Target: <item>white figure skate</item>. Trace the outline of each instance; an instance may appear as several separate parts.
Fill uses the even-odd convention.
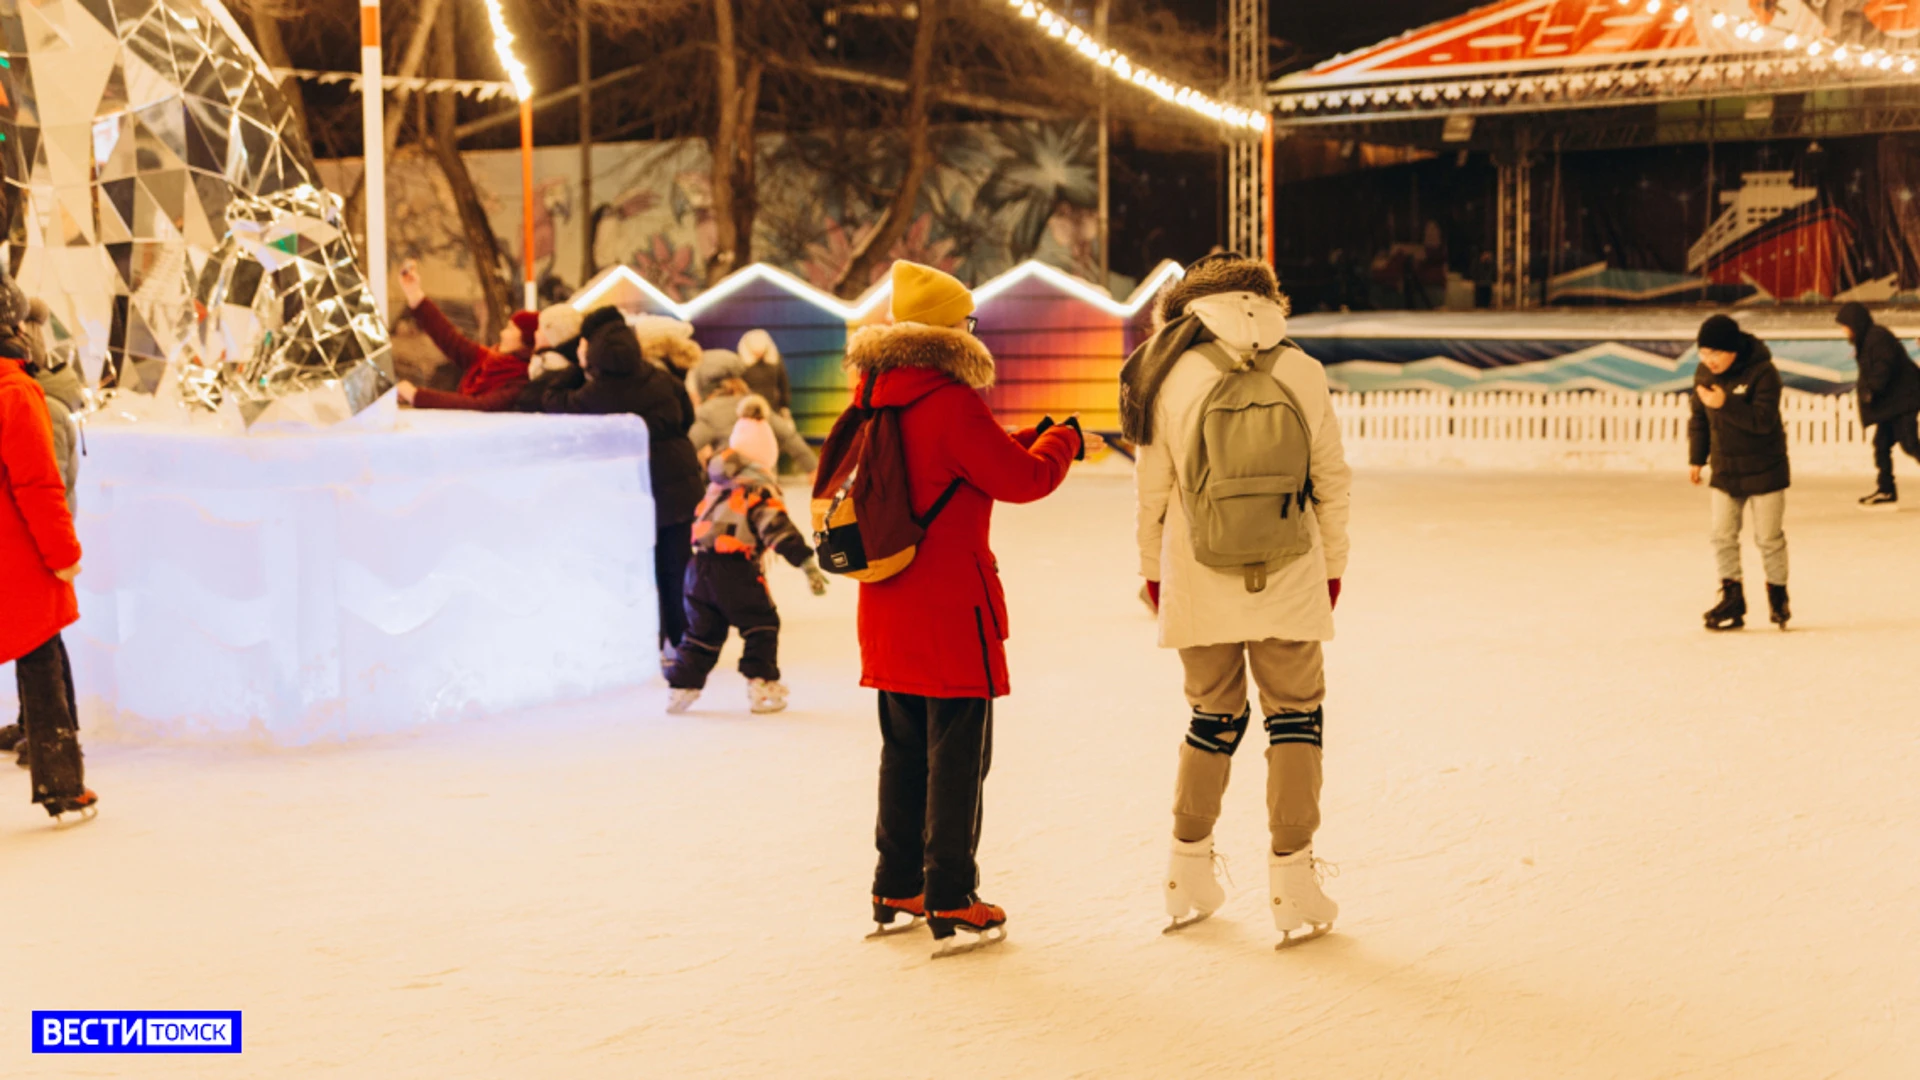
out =
[[[1204,920],[1223,905],[1227,896],[1219,880],[1221,870],[1220,861],[1213,849],[1213,838],[1209,837],[1190,843],[1173,839],[1164,891],[1165,906],[1171,922],[1162,932],[1171,934]]]
[[[1321,937],[1330,931],[1340,908],[1321,888],[1321,879],[1338,873],[1330,864],[1314,859],[1310,847],[1286,856],[1269,855],[1272,911],[1276,928],[1283,936],[1275,949],[1282,949]]]

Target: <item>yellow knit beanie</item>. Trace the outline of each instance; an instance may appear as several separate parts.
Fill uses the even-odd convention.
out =
[[[912,322],[941,327],[956,327],[974,311],[973,297],[967,288],[954,277],[934,268],[904,260],[897,260],[891,268],[891,314],[895,322]]]

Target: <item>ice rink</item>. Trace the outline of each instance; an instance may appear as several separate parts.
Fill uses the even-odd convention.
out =
[[[1354,488],[1354,554],[1330,660],[1323,856],[1344,913],[1332,936],[1280,954],[1266,909],[1261,757],[1243,752],[1219,835],[1236,883],[1226,910],[1175,939],[1159,934],[1173,767],[1186,719],[1175,656],[1157,651],[1135,578],[1130,478],[1113,465],[1077,478],[1047,503],[999,510],[996,547],[1011,599],[1013,696],[1000,707],[981,854],[985,897],[1008,908],[1010,939],[995,950],[932,963],[926,933],[865,942],[878,739],[871,694],[857,685],[853,587],[812,599],[798,573],[777,568],[793,712],[752,718],[729,661],[694,714],[663,717],[664,689],[341,747],[278,752],[94,744],[88,766],[104,810],[96,822],[54,833],[9,764],[0,783],[0,1077],[1020,1077],[1897,1078],[1920,1071],[1920,722],[1920,513],[1864,514],[1852,502],[1872,485],[1866,461],[1857,478],[1804,480],[1789,496],[1796,629],[1708,635],[1699,616],[1715,599],[1705,496],[1681,476],[1362,472]],[[242,1057],[34,1058],[26,1053],[32,1008],[244,1009]]]

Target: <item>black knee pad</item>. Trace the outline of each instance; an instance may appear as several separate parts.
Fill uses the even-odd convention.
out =
[[[1187,744],[1201,750],[1231,756],[1238,746],[1250,722],[1250,708],[1242,711],[1237,717],[1194,710],[1186,740]]]
[[[1270,745],[1297,743],[1321,747],[1324,716],[1324,708],[1317,708],[1308,713],[1294,712],[1283,712],[1265,718],[1265,726],[1269,736]]]

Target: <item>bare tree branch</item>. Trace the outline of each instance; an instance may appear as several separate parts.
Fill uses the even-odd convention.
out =
[[[931,71],[942,0],[921,0],[911,62],[906,119],[907,165],[901,183],[876,226],[857,244],[849,262],[834,283],[834,291],[845,297],[862,292],[908,228],[932,159],[929,135],[929,114]]]

